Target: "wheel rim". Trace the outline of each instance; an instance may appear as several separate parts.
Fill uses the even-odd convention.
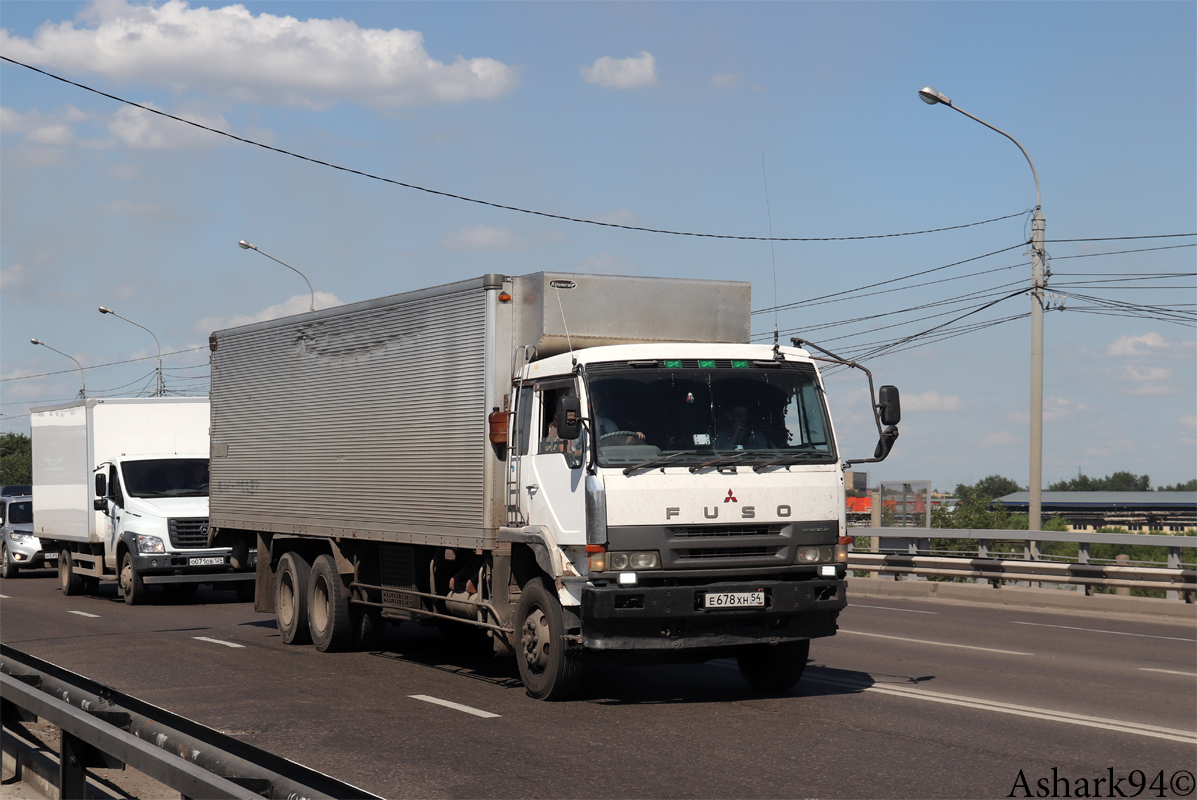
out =
[[[535,607],[527,617],[524,623],[521,633],[521,640],[523,647],[525,660],[529,667],[537,672],[543,671],[548,660],[551,643],[548,628],[548,620],[541,608]]]
[[[122,566],[120,577],[120,585],[123,593],[127,596],[132,592],[132,583],[133,571],[131,561],[127,556]]]
[[[6,571],[9,567],[10,557],[9,553],[5,544],[0,544],[0,554],[2,554],[3,567]]]
[[[326,630],[330,614],[329,605],[329,592],[327,583],[321,577],[316,580],[313,587],[311,617],[312,624],[315,629],[321,631]]]
[[[285,627],[291,626],[294,620],[295,610],[295,590],[293,576],[289,571],[285,571],[280,581],[280,586],[278,606],[278,615],[280,620]]]
[[[59,575],[61,588],[65,591],[69,583],[70,575],[70,564],[69,557],[65,552],[60,554],[59,565]]]

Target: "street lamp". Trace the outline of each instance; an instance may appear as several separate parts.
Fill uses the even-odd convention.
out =
[[[157,365],[157,384],[156,391],[154,396],[161,397],[164,390],[161,355],[161,347],[157,336],[149,329],[144,326],[129,319],[104,306],[100,306],[98,309],[101,314],[109,314],[121,319],[142,329],[149,333],[154,339],[158,350]]]
[[[241,240],[237,243],[241,249],[253,250],[268,258],[275,261],[300,275],[304,279],[308,286],[310,294],[310,305],[309,310],[314,312],[314,293],[311,283],[304,274],[297,269],[286,263],[262,251],[256,246],[245,240]]]
[[[1018,147],[1030,165],[1036,185],[1036,204],[1032,224],[1032,298],[1031,395],[1029,513],[1028,528],[1033,531],[1041,529],[1043,387],[1043,326],[1045,278],[1045,256],[1044,243],[1045,221],[1041,213],[1040,190],[1039,180],[1031,159],[1020,143],[1007,133],[952,104],[951,99],[929,86],[919,90],[919,97],[929,105],[943,104],[1006,137]]]
[[[84,372],[80,363],[73,357],[48,345],[39,339],[31,338],[30,340],[32,345],[39,345],[47,348],[74,361],[80,372],[81,378],[81,384],[79,394],[79,399],[86,399],[84,380]]]

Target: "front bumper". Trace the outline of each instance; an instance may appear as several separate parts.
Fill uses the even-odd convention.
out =
[[[40,568],[44,566],[53,567],[57,565],[57,553],[46,553],[39,538],[35,537],[23,538],[19,540],[5,534],[5,544],[14,562],[21,568]]]
[[[250,564],[247,570],[235,571],[230,562],[228,551],[199,551],[185,554],[176,553],[133,555],[133,566],[147,584],[170,583],[211,583],[244,580],[254,580],[256,576],[256,554],[251,552]],[[218,559],[220,563],[206,563]]]
[[[582,591],[580,612],[582,645],[589,650],[674,650],[735,647],[743,645],[801,640],[834,635],[839,611],[846,606],[846,581],[829,578],[797,581],[743,581],[684,586],[585,586]],[[704,609],[703,596],[710,592],[766,592],[765,608]]]

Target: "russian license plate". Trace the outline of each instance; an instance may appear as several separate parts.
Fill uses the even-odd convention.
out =
[[[704,608],[749,608],[765,606],[765,591],[755,591],[753,592],[737,592],[709,593],[705,594],[704,603]]]
[[[55,552],[53,553],[45,553],[43,556],[43,560],[47,562],[52,561],[57,561],[59,557],[59,553]]]
[[[224,557],[194,557],[189,559],[189,566],[219,566],[225,563]]]

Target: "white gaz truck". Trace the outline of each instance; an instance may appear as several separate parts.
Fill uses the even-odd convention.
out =
[[[34,532],[47,552],[56,553],[62,592],[67,595],[96,592],[102,579],[118,580],[118,592],[128,604],[145,603],[154,584],[186,591],[204,583],[234,589],[246,599],[252,596],[254,575],[247,557],[244,563],[233,563],[230,549],[208,547],[208,431],[210,411],[207,397],[90,399],[31,410]]]
[[[495,275],[216,332],[211,336],[211,543],[242,555],[257,548],[256,609],[274,613],[284,642],[331,650],[372,645],[388,620],[473,626],[489,635],[496,653],[513,653],[528,694],[541,700],[569,697],[577,688],[587,659],[688,660],[735,657],[747,682],[763,690],[789,689],[803,674],[810,639],[833,635],[845,601],[846,539],[843,466],[816,361],[840,360],[797,347],[750,343],[750,286],[739,282],[538,273],[517,277]],[[870,461],[884,459],[897,435],[898,391],[883,386],[872,408],[881,441]]]

